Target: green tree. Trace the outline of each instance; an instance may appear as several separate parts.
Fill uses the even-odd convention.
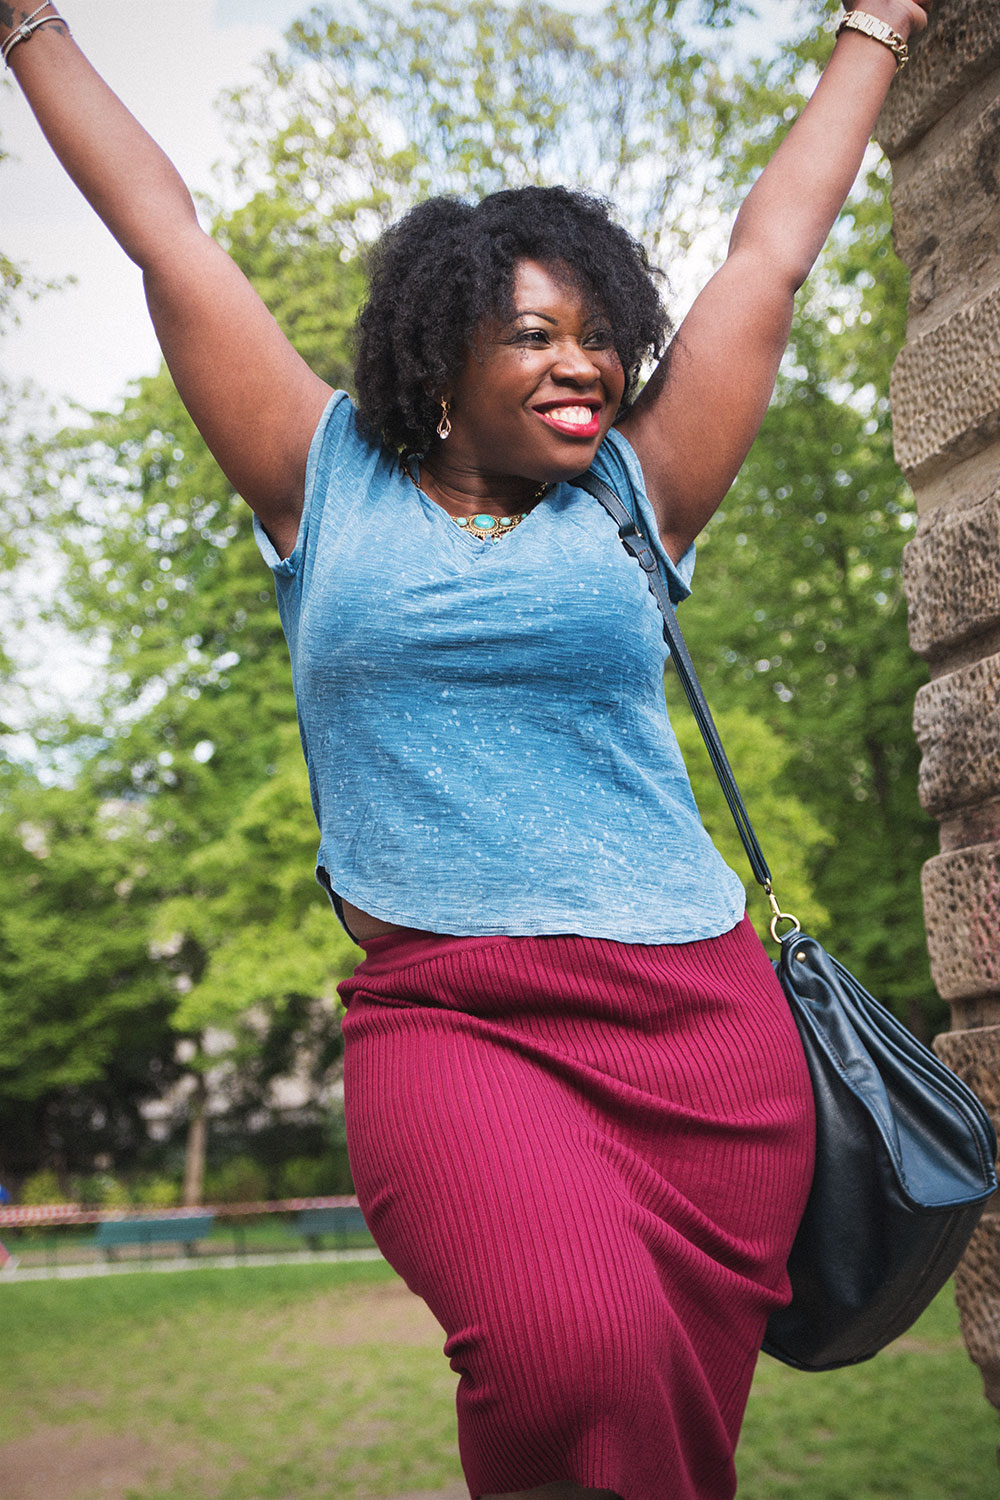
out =
[[[34,583],[28,564],[35,552],[40,513],[34,497],[44,489],[47,436],[55,423],[50,405],[30,382],[13,380],[5,372],[3,340],[18,323],[22,304],[58,287],[56,282],[42,280],[9,258],[0,247],[0,406],[4,419],[0,427],[0,684],[0,761],[4,756],[7,739],[25,726],[30,708],[18,676],[25,612],[23,605]],[[0,183],[9,157],[0,140]]]
[[[721,67],[726,27],[749,7],[740,0],[635,0],[581,18],[535,0],[511,6],[484,0],[457,7],[446,0],[419,0],[409,7],[347,0],[335,9],[317,7],[289,30],[289,56],[267,58],[260,84],[233,93],[228,115],[243,155],[236,182],[252,192],[251,217],[280,229],[281,249],[326,244],[350,262],[394,217],[432,192],[477,196],[505,187],[557,182],[577,183],[612,198],[656,251],[665,237],[682,242],[712,184],[712,149],[738,98]]]
[[[782,909],[796,916],[805,931],[823,931],[829,925],[829,914],[816,895],[813,868],[834,841],[804,797],[790,788],[785,773],[795,754],[794,742],[782,738],[760,714],[734,705],[712,714],[773,876],[774,893]],[[768,943],[771,911],[765,895],[753,876],[745,852],[694,719],[672,674],[668,674],[667,693],[673,724],[686,761],[703,822],[724,859],[743,878],[749,912],[762,939]]]
[[[170,1025],[174,998],[168,975],[151,957],[148,940],[151,904],[157,899],[146,856],[149,829],[143,808],[134,802],[95,800],[88,787],[48,788],[7,768],[0,825],[0,855],[5,873],[4,901],[0,916],[0,1129],[6,1170],[25,1171],[43,1163],[62,1171],[89,1167],[97,1150],[133,1156],[143,1135],[139,1107],[178,1075],[173,1063],[176,1034]]]
[[[109,681],[94,724],[72,726],[76,744],[86,746],[88,773],[101,796],[136,799],[149,817],[150,863],[160,902],[149,940],[175,986],[174,1026],[192,1039],[185,1062],[192,1079],[186,1197],[195,1202],[205,1167],[207,1082],[238,1093],[247,1075],[267,1083],[253,1059],[255,1049],[268,1058],[269,1078],[317,1033],[319,1012],[326,1018],[325,1067],[334,1062],[339,1045],[333,992],[336,978],[351,967],[353,948],[333,922],[328,901],[310,875],[317,838],[297,734],[287,652],[276,617],[271,583],[252,539],[245,510],[214,465],[165,375],[146,381],[118,416],[100,418],[87,430],[64,437],[65,478],[59,487],[73,501],[61,524],[69,577],[60,617],[75,631],[101,630],[108,638]],[[82,492],[70,473],[85,478]]]

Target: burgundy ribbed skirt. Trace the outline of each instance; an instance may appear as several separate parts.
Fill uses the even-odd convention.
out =
[[[685,945],[646,946],[575,937],[452,938],[406,932],[374,940],[354,976],[343,984],[348,1144],[358,1196],[378,1246],[447,1331],[445,1350],[456,1372],[460,1454],[472,1496],[527,1489],[560,1479],[615,1492],[627,1500],[729,1500],[735,1489],[733,1455],[766,1319],[788,1296],[785,1261],[808,1191],[813,1155],[812,1095],[797,1033],[762,946],[747,919],[725,936]]]

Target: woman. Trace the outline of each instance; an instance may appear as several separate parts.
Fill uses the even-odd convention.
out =
[[[742,909],[742,888],[702,832],[662,703],[663,640],[653,601],[596,500],[570,480],[591,467],[625,498],[659,546],[676,601],[689,593],[693,541],[727,491],[761,422],[789,330],[793,301],[855,176],[906,37],[924,28],[930,0],[873,0],[851,14],[813,99],[745,201],[725,263],[698,298],[650,381],[636,394],[641,363],[662,350],[667,323],[642,252],[595,201],[560,190],[501,193],[474,207],[440,199],[419,207],[382,241],[360,327],[357,407],[325,386],[291,349],[237,268],[199,229],[186,191],[168,162],[84,61],[54,10],[0,6],[0,44],[60,159],[144,274],[151,315],[177,388],[226,475],[256,512],[258,542],[276,577],[320,833],[319,876],[367,957],[344,987],[348,1136],[358,1193],[379,1245],[442,1322],[456,1372],[462,1461],[473,1497],[617,1496],[627,1500],[722,1500],[734,1492],[733,1452],[765,1321],[788,1295],[784,1264],[809,1184],[813,1129],[808,1078],[782,995]]]

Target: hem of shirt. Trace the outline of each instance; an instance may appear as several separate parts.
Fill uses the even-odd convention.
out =
[[[582,920],[579,910],[551,908],[543,915],[521,916],[488,922],[470,918],[467,913],[429,917],[427,913],[384,905],[378,898],[348,891],[333,875],[328,864],[317,867],[317,879],[330,898],[333,911],[344,930],[351,936],[333,901],[333,894],[374,918],[404,928],[445,936],[468,937],[516,937],[577,936],[640,945],[679,945],[725,935],[740,923],[746,913],[746,896],[741,883],[739,900],[716,916],[678,930],[667,925],[622,927],[603,913],[588,912]],[[318,874],[320,868],[324,869],[330,886]]]

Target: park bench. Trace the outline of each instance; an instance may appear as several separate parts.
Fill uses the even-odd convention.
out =
[[[350,1236],[361,1234],[370,1240],[370,1234],[359,1206],[353,1205],[340,1205],[324,1208],[303,1209],[296,1213],[294,1227],[312,1250],[322,1249],[322,1236],[335,1235],[340,1248],[345,1247]]]
[[[93,1243],[109,1261],[115,1259],[117,1248],[126,1245],[138,1245],[147,1247],[154,1243],[171,1242],[182,1244],[185,1255],[194,1255],[194,1245],[208,1235],[214,1220],[214,1213],[201,1213],[188,1216],[174,1216],[105,1220],[98,1224]]]

